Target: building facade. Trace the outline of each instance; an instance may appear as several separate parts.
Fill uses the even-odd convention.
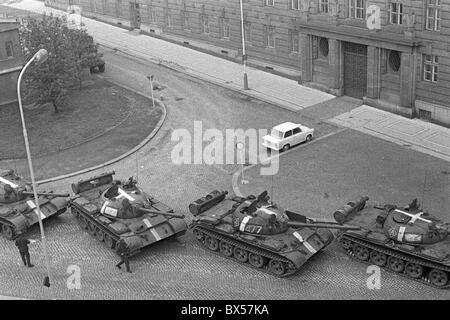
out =
[[[251,59],[263,62],[267,68],[288,70],[300,83],[338,95],[347,95],[363,99],[367,104],[411,117],[419,117],[450,126],[450,0],[242,0],[244,31],[247,55]],[[176,36],[182,42],[197,42],[220,48],[222,52],[236,52],[235,58],[242,52],[240,0],[46,0],[48,5],[65,10],[71,3],[82,7],[84,15],[164,37]]]
[[[1,105],[13,102],[17,100],[17,93],[16,89],[18,76],[22,67],[22,57],[19,39],[19,24],[10,22],[0,22],[0,105]]]

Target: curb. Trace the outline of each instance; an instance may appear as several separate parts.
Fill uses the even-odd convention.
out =
[[[163,112],[162,116],[150,134],[141,142],[130,150],[123,154],[111,160],[109,160],[101,164],[74,172],[50,178],[38,181],[35,183],[42,184],[53,182],[82,174],[99,169],[104,167],[115,163],[127,157],[141,149],[144,146],[158,133],[164,122],[167,116],[167,112],[165,104],[161,100],[154,98],[155,102],[160,105]],[[152,98],[136,90],[120,84],[114,81],[109,81],[135,93],[147,98],[151,99]]]

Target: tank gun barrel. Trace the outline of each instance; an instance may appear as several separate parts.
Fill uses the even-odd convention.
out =
[[[350,230],[358,230],[362,229],[358,226],[356,226],[341,224],[332,223],[320,222],[316,222],[306,223],[289,221],[287,224],[292,227],[300,227],[321,228],[333,229]]]
[[[71,195],[69,194],[52,193],[42,192],[37,192],[38,197],[39,196],[50,197],[68,197]],[[34,196],[34,192],[30,191],[21,191],[20,193],[24,195],[29,195]]]
[[[151,214],[155,214],[167,216],[183,219],[186,217],[184,216],[186,215],[172,212],[166,212],[155,210],[139,207],[135,207],[139,210],[143,212]]]

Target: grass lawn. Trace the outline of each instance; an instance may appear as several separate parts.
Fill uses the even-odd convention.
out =
[[[33,157],[40,157],[73,147],[103,135],[128,119],[137,110],[147,109],[149,105],[148,99],[122,88],[114,85],[100,78],[94,76],[82,90],[75,89],[68,97],[64,105],[60,107],[60,113],[55,113],[51,103],[39,107],[29,106],[25,108],[25,118],[31,150]],[[25,158],[26,156],[19,110],[16,103],[0,107],[0,160]]]

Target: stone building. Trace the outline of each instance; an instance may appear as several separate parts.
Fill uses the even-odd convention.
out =
[[[418,117],[444,124],[450,125],[450,0],[243,0],[243,11],[244,31],[249,62],[293,78],[305,85],[317,88],[337,95],[347,95],[363,99],[367,104],[411,117]],[[143,31],[169,40],[202,48],[233,58],[239,58],[242,51],[240,4],[239,0],[46,0],[48,5],[65,10],[69,4],[79,5],[83,10],[83,15]]]
[[[0,105],[1,105],[13,102],[17,100],[17,93],[16,89],[18,76],[22,67],[22,57],[19,40],[19,24],[14,22],[4,22],[0,21]]]

